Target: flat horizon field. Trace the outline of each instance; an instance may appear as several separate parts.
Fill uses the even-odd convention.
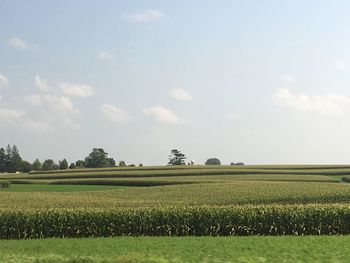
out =
[[[31,239],[25,240],[0,240],[0,261],[19,263],[63,263],[176,262],[346,262],[350,256],[350,250],[345,244],[350,241],[349,209],[350,199],[350,185],[346,180],[350,174],[349,166],[269,166],[238,167],[226,166],[167,167],[140,167],[56,171],[25,174],[0,174],[0,180],[10,182],[10,187],[0,189],[0,235],[7,239]],[[135,235],[139,237],[126,237],[122,235]],[[46,237],[61,237],[54,240]],[[236,235],[248,235],[243,238]]]

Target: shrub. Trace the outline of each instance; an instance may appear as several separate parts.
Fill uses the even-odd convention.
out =
[[[9,181],[5,181],[1,180],[0,183],[0,188],[9,188],[11,186],[11,182]]]

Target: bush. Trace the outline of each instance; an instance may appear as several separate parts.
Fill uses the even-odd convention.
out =
[[[9,181],[2,181],[1,179],[0,184],[0,188],[10,188],[11,184],[11,182]]]
[[[205,163],[205,165],[221,165],[221,163],[219,159],[217,158],[209,158]]]

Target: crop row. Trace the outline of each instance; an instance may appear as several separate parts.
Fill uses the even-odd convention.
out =
[[[60,174],[64,173],[79,172],[98,172],[105,171],[103,172],[112,171],[146,171],[153,170],[151,171],[162,170],[183,170],[194,169],[198,170],[205,169],[227,169],[231,170],[240,169],[273,170],[310,170],[308,169],[317,170],[340,169],[350,169],[350,165],[239,165],[235,166],[229,165],[219,165],[221,166],[213,165],[185,165],[181,166],[154,166],[132,167],[119,167],[97,168],[88,168],[69,170],[63,170],[41,171],[33,171],[29,174],[54,174],[58,173]]]
[[[136,236],[222,236],[273,235],[327,235],[350,234],[350,205],[318,205],[296,206],[284,206],[274,205],[272,206],[245,206],[225,208],[214,207],[188,208],[141,209],[107,210],[31,210],[27,211],[19,210],[0,210],[0,239],[9,239],[42,238],[55,237],[105,237],[131,235]]]
[[[60,179],[83,178],[129,178],[152,177],[186,176],[197,176],[230,175],[255,175],[259,174],[270,175],[345,175],[343,176],[350,175],[350,169],[344,169],[306,170],[274,170],[240,169],[223,169],[220,168],[216,169],[191,169],[169,170],[151,170],[129,171],[106,171],[102,170],[98,171],[74,172],[67,173],[29,174],[8,174],[2,175],[0,179],[10,180],[13,179],[28,179],[33,180],[40,179],[38,180],[47,179]]]

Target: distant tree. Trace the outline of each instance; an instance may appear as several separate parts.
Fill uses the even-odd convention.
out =
[[[33,163],[33,170],[38,171],[39,171],[43,170],[43,166],[39,159],[36,159]]]
[[[172,149],[171,152],[171,154],[169,156],[169,165],[185,165],[185,161],[186,159],[185,154],[181,153],[180,151],[176,149]]]
[[[114,167],[116,164],[115,160],[113,158],[109,158],[107,159],[108,161],[108,166],[110,167]]]
[[[22,167],[21,168],[22,163],[22,159],[19,153],[19,151],[16,145],[15,144],[12,148],[10,145],[8,145],[5,152],[4,161],[4,170],[7,172],[13,172],[20,171]]]
[[[118,165],[118,166],[122,167],[126,167],[127,166],[125,162],[126,161],[120,161]]]
[[[63,161],[59,161],[59,169],[63,170],[68,169],[68,163],[66,159],[61,160]]]
[[[88,157],[85,158],[85,166],[88,168],[97,168],[108,167],[109,163],[108,158],[108,153],[105,152],[104,149],[100,148],[93,148],[92,152],[90,153]]]
[[[134,164],[131,164],[127,166],[131,167],[136,167],[136,165]]]
[[[76,167],[77,166],[73,163],[71,163],[69,167],[69,169],[75,169]]]
[[[140,162],[139,167],[143,167],[143,164],[141,163]]]
[[[221,165],[221,163],[219,159],[217,158],[209,158],[205,163],[205,165]]]
[[[231,162],[231,165],[244,165],[244,163],[242,162],[236,162],[238,163]]]
[[[14,172],[14,169],[12,161],[12,150],[10,145],[7,145],[5,155],[5,171],[8,172]]]
[[[5,150],[4,148],[0,148],[0,173],[2,173],[6,171],[6,155]]]
[[[11,152],[11,161],[13,166],[14,172],[17,171],[21,171],[22,165],[23,160],[22,159],[20,155],[19,151],[16,145],[13,145]]]
[[[34,170],[33,166],[30,162],[26,161],[22,161],[21,167],[21,171],[25,173],[27,173],[33,170]]]
[[[59,169],[59,165],[55,163],[52,159],[48,159],[44,161],[43,166],[43,170],[46,171]]]
[[[77,169],[80,169],[85,167],[84,161],[82,160],[78,160],[78,162],[77,160],[75,164]]]
[[[56,163],[53,164],[53,169],[51,170],[59,170],[60,169],[60,165]]]

